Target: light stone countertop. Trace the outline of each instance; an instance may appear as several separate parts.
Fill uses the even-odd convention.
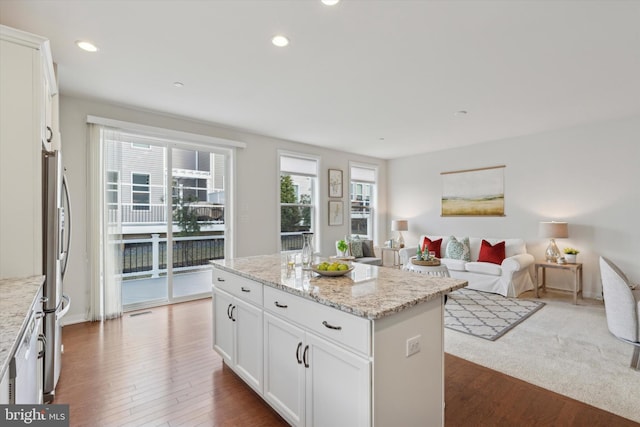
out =
[[[18,340],[26,329],[31,309],[40,290],[44,283],[45,276],[30,276],[32,277],[19,278],[0,279],[0,379],[8,369],[11,358],[17,349],[19,343]]]
[[[332,277],[323,277],[311,271],[304,271],[299,267],[287,275],[286,261],[283,254],[268,255],[210,261],[215,267],[284,291],[297,295],[360,317],[371,319],[377,319],[394,314],[417,304],[433,299],[457,289],[467,286],[467,282],[463,280],[431,276],[387,267],[380,267],[353,262],[354,270],[344,276]]]

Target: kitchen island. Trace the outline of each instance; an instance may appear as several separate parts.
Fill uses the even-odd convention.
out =
[[[341,277],[322,277],[299,268],[288,270],[285,260],[280,254],[213,261],[213,347],[223,358],[226,364],[292,425],[407,426],[444,425],[444,407],[443,295],[468,284],[461,280],[420,275],[400,270],[355,263],[353,271]]]

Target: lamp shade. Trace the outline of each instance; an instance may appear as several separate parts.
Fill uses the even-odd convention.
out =
[[[391,226],[391,230],[394,231],[407,231],[408,229],[408,221],[406,220],[393,220]]]
[[[558,222],[552,221],[550,222],[539,222],[539,233],[540,237],[547,238],[568,238],[568,222]]]

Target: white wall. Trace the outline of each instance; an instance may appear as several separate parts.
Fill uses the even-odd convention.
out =
[[[73,194],[72,209],[74,226],[69,265],[65,281],[65,291],[73,298],[70,312],[66,318],[67,323],[83,321],[86,317],[89,288],[86,242],[87,156],[87,133],[86,116],[91,115],[228,139],[247,143],[247,148],[237,150],[236,173],[235,256],[243,256],[276,253],[280,234],[277,227],[279,211],[278,202],[279,174],[277,158],[277,151],[281,149],[320,157],[320,219],[321,235],[315,239],[316,249],[326,256],[335,254],[334,242],[348,233],[348,170],[349,160],[379,165],[379,199],[381,219],[376,228],[379,244],[387,238],[386,197],[386,161],[248,133],[181,118],[136,110],[95,101],[62,96],[60,102],[61,109],[60,122],[64,160],[70,187]],[[328,226],[327,211],[328,205],[327,180],[329,168],[344,170],[344,184],[345,220],[343,226]]]
[[[569,238],[556,240],[560,249],[570,246],[581,250],[577,261],[584,263],[584,297],[601,298],[598,258],[601,254],[611,259],[626,272],[632,282],[640,282],[640,228],[637,223],[640,207],[640,117],[626,119],[485,143],[468,147],[392,160],[388,162],[390,217],[403,217],[409,219],[409,232],[405,233],[406,244],[413,246],[420,234],[448,235],[484,237],[520,237],[525,239],[529,251],[538,259],[543,259],[548,240],[537,237],[540,220],[566,220],[569,224]],[[505,164],[505,217],[440,217],[441,172],[470,169]],[[570,288],[569,272],[553,272],[547,274],[548,285],[560,288]]]

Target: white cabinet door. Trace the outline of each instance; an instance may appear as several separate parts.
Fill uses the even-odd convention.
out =
[[[261,394],[262,393],[263,351],[263,325],[262,310],[254,305],[245,302],[235,297],[232,319],[235,319],[235,358],[234,363],[236,371],[248,384]]]
[[[288,322],[282,320],[265,312],[264,317],[264,364],[265,368],[264,385],[264,398],[269,403],[291,424],[295,426],[304,425],[305,394],[304,386],[305,382],[305,368],[302,361],[304,348],[304,331]]]
[[[233,296],[226,292],[213,287],[213,348],[223,357],[224,361],[258,393],[262,394],[263,363],[262,318],[262,309]]]
[[[308,367],[306,371],[306,426],[322,427],[327,426],[370,426],[371,418],[371,365],[369,361],[337,346],[311,333],[307,333],[306,340],[307,350],[303,361]]]
[[[234,332],[233,321],[231,316],[231,312],[233,305],[233,297],[225,292],[214,288],[213,291],[213,347],[220,355],[229,366],[233,366],[233,353],[234,345],[233,338]]]

